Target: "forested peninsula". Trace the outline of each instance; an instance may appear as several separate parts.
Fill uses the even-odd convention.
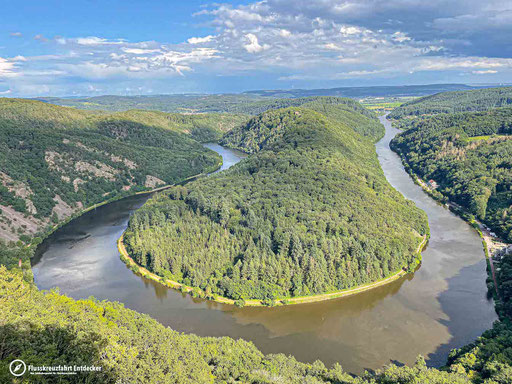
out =
[[[373,143],[382,133],[382,127],[372,115],[351,100],[326,98],[315,101],[310,107],[270,110],[253,118],[245,125],[228,133],[222,140],[223,144],[254,154],[226,171],[158,194],[133,215],[125,235],[125,246],[135,261],[161,277],[199,288],[205,297],[223,296],[235,300],[242,306],[245,300],[257,299],[268,305],[275,305],[277,300],[337,291],[372,282],[392,275],[403,269],[413,270],[419,262],[418,246],[429,233],[426,215],[403,197],[388,184],[380,168]]]

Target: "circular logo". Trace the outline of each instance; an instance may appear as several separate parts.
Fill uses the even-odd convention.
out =
[[[16,359],[11,362],[9,366],[9,371],[10,369],[11,374],[18,377],[23,375],[26,371],[26,366],[25,362],[19,359]]]

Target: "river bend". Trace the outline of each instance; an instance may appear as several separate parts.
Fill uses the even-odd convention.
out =
[[[147,314],[176,330],[206,336],[227,336],[250,340],[265,353],[282,353],[294,355],[298,360],[310,362],[319,359],[329,365],[337,361],[349,372],[360,373],[365,369],[376,369],[390,362],[412,364],[418,354],[426,355],[429,365],[436,366],[443,364],[450,349],[464,345],[477,337],[496,320],[493,303],[486,298],[486,266],[480,238],[471,227],[428,197],[407,175],[397,155],[389,149],[389,142],[398,132],[382,117],[387,135],[375,146],[385,175],[393,186],[428,214],[431,233],[428,248],[424,251],[422,266],[413,276],[409,275],[385,286],[352,296],[323,302],[273,308],[238,308],[193,298],[133,274],[119,258],[116,242],[125,229],[130,215],[150,197],[141,195],[124,199],[98,208],[74,220],[56,232],[42,243],[32,264],[36,283],[41,290],[59,287],[61,293],[77,299],[94,296],[100,299],[121,301],[127,307]],[[241,160],[241,154],[214,144],[206,145],[223,156],[225,169]]]

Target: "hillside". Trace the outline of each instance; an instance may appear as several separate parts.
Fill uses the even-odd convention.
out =
[[[63,106],[69,106],[81,109],[119,111],[135,109],[156,110],[166,112],[192,113],[239,112],[256,114],[264,111],[254,111],[252,105],[271,103],[276,99],[289,98],[300,98],[324,96],[346,97],[359,99],[369,97],[386,97],[423,96],[441,92],[467,90],[480,88],[463,84],[431,84],[429,85],[383,86],[363,87],[346,87],[319,89],[258,90],[235,94],[186,94],[122,96],[112,95],[64,98],[54,97],[43,97],[37,99],[50,103]]]
[[[445,92],[432,95],[413,100],[404,104],[392,111],[389,115],[389,119],[398,119],[409,116],[410,117],[443,113],[450,113],[476,111],[483,111],[512,104],[512,87],[504,87],[500,88],[489,88],[474,90],[463,91]]]
[[[0,238],[15,241],[19,239],[24,241],[83,208],[118,196],[173,183],[193,175],[214,169],[222,159],[188,136],[194,131],[188,117],[183,117],[184,125],[176,116],[140,111],[132,111],[114,114],[99,112],[94,113],[55,106],[41,102],[17,99],[0,99]],[[218,133],[217,125],[211,126],[206,118],[200,123]],[[211,124],[217,124],[213,117]]]
[[[139,264],[162,276],[200,288],[208,295],[222,295],[236,300],[259,299],[270,305],[278,298],[316,294],[344,289],[374,281],[391,275],[404,268],[413,268],[417,263],[417,248],[428,229],[426,215],[389,186],[380,168],[372,141],[357,134],[351,126],[356,120],[347,119],[344,124],[305,107],[268,111],[252,119],[248,124],[225,137],[224,143],[255,154],[224,172],[160,194],[149,202],[131,218],[125,239],[128,250]],[[372,119],[361,115],[360,119]]]
[[[461,205],[490,226],[505,239],[512,242],[512,216],[509,208],[512,203],[512,131],[512,106],[483,112],[469,112],[453,114],[442,114],[427,118],[418,119],[406,124],[409,129],[395,137],[391,143],[391,147],[402,155],[411,169],[422,178],[435,180],[439,186],[437,190],[453,201]]]
[[[335,97],[313,97],[311,98],[287,99],[281,99],[267,104],[262,109],[262,113],[268,110],[273,109],[285,108],[291,106],[304,108],[321,113],[324,116],[330,119],[334,123],[340,123],[347,124],[360,135],[370,137],[373,141],[377,141],[384,136],[385,129],[378,121],[373,113],[363,107],[357,102],[350,99]],[[250,143],[246,142],[240,142],[240,135],[245,134],[259,136],[260,141],[269,132],[265,133],[258,130],[261,126],[258,119],[254,119],[243,129],[235,129],[230,131],[224,136],[220,142],[224,145],[241,150],[248,153],[254,153],[259,148],[252,148]]]

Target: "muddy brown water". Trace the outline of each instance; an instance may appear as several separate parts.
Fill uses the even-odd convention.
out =
[[[93,296],[102,299],[121,301],[127,307],[147,314],[176,330],[206,336],[227,336],[249,340],[265,353],[283,353],[295,356],[300,361],[311,362],[319,359],[328,365],[338,361],[348,372],[360,373],[365,369],[377,369],[390,362],[412,364],[419,354],[425,355],[430,366],[442,365],[451,349],[465,344],[476,338],[496,320],[493,303],[486,298],[486,280],[485,262],[480,238],[466,223],[430,199],[406,174],[398,157],[389,148],[389,142],[398,131],[382,118],[387,134],[376,146],[382,168],[389,182],[398,190],[428,214],[431,232],[428,248],[423,252],[423,264],[416,273],[381,287],[352,296],[323,302],[273,308],[239,308],[196,299],[135,275],[120,261],[115,243],[126,227],[129,216],[147,200],[148,196],[130,197],[98,208],[67,224],[42,243],[33,262],[35,281],[40,289],[59,287],[61,293],[77,299]],[[213,144],[208,146],[224,156],[224,169],[243,159],[241,154]]]

